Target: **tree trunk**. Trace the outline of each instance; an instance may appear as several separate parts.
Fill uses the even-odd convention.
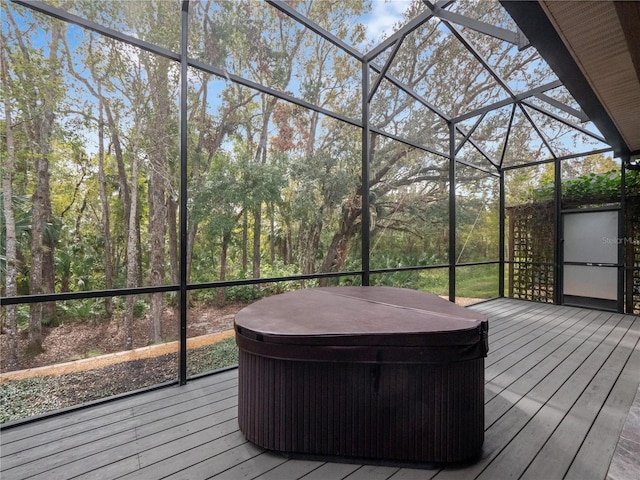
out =
[[[54,250],[54,236],[52,231],[45,232],[45,225],[53,225],[50,195],[49,166],[50,140],[54,125],[55,114],[54,110],[55,102],[55,97],[46,84],[39,93],[43,98],[36,100],[41,102],[41,106],[34,106],[34,112],[40,111],[33,120],[34,124],[33,134],[38,151],[36,160],[35,187],[33,196],[32,217],[32,259],[30,283],[32,293],[53,293],[55,289]],[[47,302],[31,308],[29,324],[29,350],[33,352],[42,352],[42,319],[52,320],[55,316],[55,302]],[[53,26],[49,48],[48,64],[51,68],[50,74],[55,75],[58,68],[56,67],[59,43],[62,35],[62,27],[57,24]]]
[[[164,282],[165,269],[164,265],[165,259],[165,250],[164,246],[166,213],[164,199],[164,190],[163,186],[164,180],[157,170],[154,165],[152,169],[149,191],[149,229],[151,245],[150,254],[150,284],[153,286],[161,286]],[[162,327],[163,293],[153,293],[151,297],[150,309],[152,334],[151,338],[154,343],[160,342],[162,337]]]
[[[270,240],[269,244],[270,250],[270,263],[273,265],[275,261],[275,235],[276,237],[275,230],[275,206],[272,204],[269,211],[270,229]]]
[[[357,230],[357,219],[362,215],[361,200],[359,193],[355,198],[343,206],[343,212],[339,230],[334,234],[321,269],[323,273],[340,270],[344,268],[349,242]],[[320,286],[327,286],[329,279],[324,278],[320,279]]]
[[[242,271],[246,273],[248,266],[248,212],[245,211],[243,215],[242,232]]]
[[[198,229],[198,222],[193,221],[189,223],[187,231],[187,282],[191,282],[191,271],[193,252],[193,248]]]
[[[113,269],[111,240],[110,217],[108,195],[104,167],[104,134],[103,105],[100,85],[98,85],[99,101],[98,145],[98,173],[100,188],[100,196],[102,208],[102,219],[104,234],[104,250],[105,272],[105,289],[109,290],[113,288]],[[107,319],[111,319],[113,315],[113,301],[112,297],[105,297],[105,311]]]
[[[168,163],[170,155],[168,128],[171,117],[169,93],[169,60],[163,59],[158,59],[153,66],[148,66],[146,70],[154,72],[149,77],[152,108],[149,131],[152,139],[150,157],[151,168],[149,190],[149,229],[151,246],[150,255],[150,282],[152,286],[162,286],[165,281],[165,238],[167,217],[167,205],[165,197],[166,188],[169,181],[168,174],[169,170]],[[151,295],[150,310],[153,342],[158,344],[162,339],[163,294],[157,293]]]
[[[302,264],[302,274],[310,274],[315,272],[315,261],[318,250],[322,228],[322,221],[314,221],[310,227],[308,232],[306,241],[303,247]]]
[[[321,234],[323,227],[323,217],[325,206],[328,202],[326,194],[323,194],[324,200],[318,212],[313,212],[314,217],[312,221],[307,235],[307,239],[303,247],[302,264],[302,270],[304,274],[310,274],[315,272],[315,260],[319,249]],[[305,159],[308,164],[314,161],[316,136],[319,117],[318,112],[313,112],[309,128],[309,133],[305,150]],[[319,102],[319,97],[316,97],[314,101]]]
[[[45,166],[43,191],[44,195],[43,199],[44,203],[44,209],[43,207],[45,225],[50,226],[47,228],[43,227],[43,254],[42,273],[43,291],[47,293],[51,293],[55,292],[55,263],[54,259],[55,241],[50,192],[50,185],[49,162],[47,157]],[[43,318],[47,323],[51,323],[56,317],[56,306],[55,302],[47,302],[42,305],[43,310],[42,312]]]
[[[149,188],[149,231],[151,244],[149,253],[150,257],[150,284],[153,286],[161,286],[164,282],[165,269],[164,265],[165,259],[165,222],[167,217],[165,208],[164,195],[164,178],[158,170],[160,166],[157,162],[153,162]],[[161,341],[162,333],[161,321],[162,317],[163,301],[163,293],[156,293],[151,296],[150,312],[151,318],[151,327],[152,341],[156,343]]]
[[[225,232],[222,237],[222,242],[220,256],[220,281],[226,280],[227,265],[228,247],[231,240],[231,232]],[[226,302],[226,289],[223,287],[217,289],[217,303],[218,307],[223,307]]]
[[[178,204],[171,194],[167,196],[167,225],[169,237],[169,249],[170,271],[171,284],[179,284],[179,260],[178,227],[178,220],[177,216]]]
[[[287,260],[286,261],[287,264],[292,264],[294,260],[293,258],[293,254],[294,250],[293,247],[292,230],[290,225],[287,226],[286,245],[287,252],[286,256]]]
[[[138,237],[136,230],[137,223],[138,183],[138,155],[134,153],[132,156],[131,206],[131,211],[128,216],[129,220],[127,244],[127,287],[132,288],[138,286],[139,277],[137,255],[138,247],[137,243]],[[125,335],[125,349],[130,351],[133,347],[133,328],[134,308],[136,300],[136,295],[127,295],[126,300],[124,321]]]
[[[17,275],[18,271],[17,258],[17,239],[12,201],[13,193],[13,181],[12,177],[15,163],[15,146],[13,134],[13,125],[11,115],[11,101],[9,91],[7,62],[5,56],[5,37],[0,33],[0,77],[4,86],[4,114],[6,137],[6,162],[2,169],[4,173],[2,180],[4,217],[5,221],[5,245],[6,249],[5,292],[6,297],[12,297],[17,295]],[[5,308],[6,314],[6,325],[8,354],[9,352],[7,370],[12,370],[18,368],[19,356],[17,337],[17,306],[8,304]]]
[[[32,261],[30,271],[30,294],[52,293],[50,282],[53,276],[52,271],[53,266],[52,255],[53,244],[52,239],[45,239],[45,226],[51,223],[51,210],[49,184],[49,145],[50,137],[53,127],[54,113],[47,108],[35,121],[35,138],[38,148],[38,154],[35,160],[35,186],[32,199],[31,248]],[[46,313],[51,319],[51,306],[41,303],[31,304],[29,323],[29,352],[38,353],[42,351],[42,321]],[[55,304],[52,309],[55,313]]]
[[[36,169],[36,185],[32,200],[31,245],[30,290],[30,294],[35,295],[44,293],[43,285],[44,243],[44,234],[43,230],[46,219],[45,214],[45,188],[48,183],[44,180],[48,172],[48,163],[45,150],[41,155],[35,159]],[[33,353],[40,353],[42,349],[42,325],[43,307],[42,303],[30,304],[28,344],[28,350]],[[41,125],[41,129],[46,128]]]
[[[253,218],[254,223],[253,228],[253,245],[252,270],[253,278],[260,278],[261,260],[261,254],[260,250],[261,246],[261,228],[262,204],[258,204],[254,207]]]
[[[253,278],[260,278],[261,262],[261,238],[262,216],[262,203],[259,203],[254,206],[253,218],[254,222],[253,229],[253,254],[252,259],[253,269]],[[273,110],[277,101],[277,98],[266,100],[263,110],[263,121],[258,144],[255,155],[255,162],[258,163],[266,164],[267,158],[268,127]]]

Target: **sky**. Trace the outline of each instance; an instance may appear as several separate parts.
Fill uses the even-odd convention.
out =
[[[410,0],[373,0],[371,3],[371,12],[362,17],[362,22],[367,26],[367,40],[377,43],[384,36],[385,38],[394,32],[394,25],[402,19],[402,15],[407,9],[411,2]]]

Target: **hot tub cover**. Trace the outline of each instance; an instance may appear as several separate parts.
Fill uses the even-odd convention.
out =
[[[240,348],[255,355],[273,358],[307,361],[398,363],[447,363],[485,357],[488,351],[488,323],[485,315],[456,305],[430,293],[390,287],[330,287],[299,290],[262,299],[242,309],[235,317],[236,340]]]

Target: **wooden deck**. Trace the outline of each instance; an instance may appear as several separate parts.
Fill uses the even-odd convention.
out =
[[[237,370],[231,370],[195,380],[182,387],[170,387],[2,430],[1,436],[1,478],[5,480],[22,479],[117,478],[155,480],[164,478],[193,480],[209,478],[232,479],[377,479],[563,479],[605,479],[619,437],[640,382],[640,318],[578,308],[554,306],[500,298],[474,307],[490,317],[490,352],[486,362],[486,429],[482,458],[472,464],[452,466],[423,466],[373,465],[306,460],[291,460],[248,444],[237,428]]]

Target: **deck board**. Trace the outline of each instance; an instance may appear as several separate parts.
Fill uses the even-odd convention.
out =
[[[518,348],[514,350],[511,346],[507,346],[500,352],[496,351],[494,356],[487,360],[485,370],[485,382],[497,383],[509,371],[520,371],[527,372],[545,358],[575,337],[600,325],[606,318],[594,316],[588,324],[578,321],[559,319],[559,323],[555,328],[542,332],[538,336],[531,338],[520,344]]]
[[[577,324],[583,325],[588,321],[590,313],[579,317],[574,321],[574,317],[567,315],[561,315],[552,320],[543,319],[536,325],[531,325],[529,329],[522,328],[493,342],[490,346],[492,354],[486,361],[486,366],[491,367],[501,363],[511,364],[514,358],[521,357],[527,354],[532,347],[538,346],[546,343],[560,333],[566,328],[568,329]]]
[[[544,403],[505,447],[500,453],[499,457],[492,461],[478,478],[487,479],[505,478],[512,475],[518,479],[523,474],[532,460],[536,457],[551,433],[555,431],[567,412],[573,407],[581,396],[593,382],[595,377],[593,372],[600,372],[616,346],[612,343],[619,341],[623,333],[620,328],[616,328],[608,338],[607,342],[600,343],[576,369],[572,372],[570,377],[547,399],[539,397],[534,400]],[[566,468],[561,469],[558,464],[552,473],[564,472]],[[582,418],[581,422],[589,422],[588,418]],[[564,376],[559,376],[558,382],[562,381]]]
[[[619,436],[637,390],[633,390],[635,384],[637,384],[640,376],[640,340],[636,345],[605,402],[600,410],[596,419],[582,443],[567,473],[566,480],[596,479],[605,478],[615,449],[615,444],[612,440]],[[640,461],[640,452],[635,452],[636,461]],[[638,320],[637,319],[633,328],[640,328]],[[636,472],[639,469],[636,462]],[[630,453],[634,456],[634,452]]]
[[[481,457],[470,464],[441,467],[427,465],[414,467],[290,459],[249,444],[237,428],[237,370],[230,370],[189,382],[186,386],[172,386],[108,402],[1,430],[2,479],[98,478],[103,479],[258,479],[262,480],[387,479],[400,480],[525,478],[605,479],[618,438],[640,382],[640,318],[585,309],[506,299],[497,299],[470,307],[489,316],[490,349],[485,372],[485,443]]]
[[[556,367],[562,360],[568,356],[612,316],[607,314],[594,319],[588,326],[576,327],[574,331],[555,336],[536,348],[538,342],[531,342],[531,346],[523,347],[520,351],[513,355],[510,363],[500,362],[487,367],[485,375],[485,402],[500,401],[500,396],[506,389],[508,393],[524,392],[528,390],[522,390],[524,385],[533,386]],[[508,399],[507,394],[503,398]]]
[[[323,463],[321,466],[315,469],[302,478],[306,480],[314,480],[341,479],[345,478],[360,468],[362,467],[360,465],[341,463]]]
[[[322,461],[300,460],[293,459],[287,461],[272,469],[266,472],[261,473],[255,477],[255,480],[278,480],[299,479],[308,475],[323,465]]]
[[[130,451],[131,444],[135,443],[138,448],[144,447],[153,437],[154,433],[160,437],[158,441],[163,444],[167,434],[180,438],[179,433],[186,428],[201,428],[202,424],[216,420],[218,412],[235,408],[236,404],[237,387],[217,392],[211,389],[209,395],[194,398],[186,410],[183,401],[174,406],[163,399],[153,401],[154,407],[150,412],[148,408],[142,408],[138,415],[110,416],[111,424],[103,425],[104,417],[98,417],[100,428],[85,429],[66,426],[59,431],[66,440],[63,450],[56,440],[27,447],[23,444],[30,439],[24,439],[19,442],[24,448],[11,455],[7,454],[16,448],[16,444],[3,445],[3,463],[3,469],[16,467],[15,472],[21,472],[37,459],[42,470],[68,467],[67,453],[75,454],[77,448],[82,448],[85,456],[100,456],[104,451],[112,455],[120,455],[120,449],[126,456]],[[156,408],[160,402],[166,406],[162,409]],[[227,419],[236,418],[232,415],[226,414]],[[108,462],[111,456],[106,456],[103,462]],[[44,436],[51,436],[53,432],[47,432]],[[4,461],[4,455],[7,455],[6,463]]]
[[[584,439],[606,401],[612,391],[618,375],[627,363],[640,337],[639,329],[629,328],[624,337],[592,379],[588,385],[537,454],[529,466],[523,478],[532,480],[540,478],[547,478],[555,472],[568,470]],[[610,456],[606,454],[607,448],[602,442],[598,451],[593,453],[599,458],[598,463],[609,464],[611,460]]]

